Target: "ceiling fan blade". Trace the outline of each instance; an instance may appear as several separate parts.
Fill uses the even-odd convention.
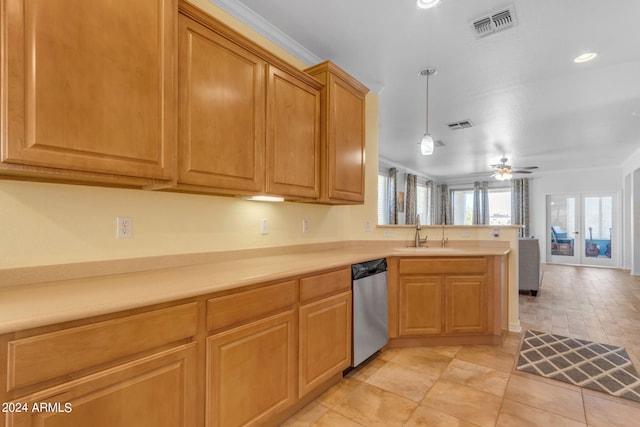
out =
[[[529,170],[538,169],[538,167],[536,166],[528,166],[526,167],[514,167],[515,170]]]
[[[512,173],[529,174],[533,173],[531,171],[523,170],[513,170]]]

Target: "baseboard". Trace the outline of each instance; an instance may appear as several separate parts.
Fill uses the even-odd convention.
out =
[[[516,333],[520,333],[522,332],[522,328],[520,324],[520,323],[519,319],[516,323],[509,323],[509,331],[512,332]]]

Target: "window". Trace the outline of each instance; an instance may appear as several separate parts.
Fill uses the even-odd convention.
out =
[[[378,197],[377,206],[378,220],[378,224],[389,224],[389,209],[387,208],[388,204],[389,186],[389,177],[387,174],[379,172],[378,175]]]
[[[452,190],[451,192],[452,216],[454,225],[473,225],[473,208],[474,190]]]
[[[427,188],[424,182],[422,184],[420,179],[417,184],[416,201],[416,212],[418,216],[419,214],[421,224],[430,224],[430,220],[428,217],[428,199]]]
[[[488,190],[489,225],[511,225],[511,192],[509,188],[492,188]],[[474,195],[474,189],[461,189],[459,190],[451,190],[451,203],[453,224],[458,225],[473,225]]]
[[[489,203],[489,225],[511,225],[511,193],[510,189],[502,188],[495,189],[489,189],[488,193]]]

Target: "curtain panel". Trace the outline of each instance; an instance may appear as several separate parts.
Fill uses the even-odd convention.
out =
[[[487,181],[479,182],[475,181],[474,184],[473,216],[472,221],[473,225],[485,225],[490,223],[489,215],[488,186]]]
[[[438,186],[439,199],[440,205],[438,223],[441,224],[451,224],[451,210],[450,197],[448,188],[447,184],[442,184]]]
[[[512,224],[517,225],[524,225],[519,231],[519,237],[524,237],[529,236],[529,178],[519,178],[511,180],[511,208]]]
[[[416,224],[417,204],[417,176],[413,174],[407,174],[406,190],[405,205],[405,224]]]
[[[397,168],[389,168],[389,175],[388,198],[387,196],[388,204],[388,210],[389,224],[393,225],[398,223],[397,200],[397,178],[398,172]]]
[[[436,196],[435,185],[432,180],[427,180],[425,185],[427,190],[427,218],[424,219],[424,224],[435,224],[436,212]]]

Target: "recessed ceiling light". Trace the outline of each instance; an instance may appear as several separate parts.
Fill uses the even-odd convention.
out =
[[[575,64],[576,63],[582,63],[590,61],[594,59],[597,55],[597,53],[591,52],[589,53],[585,53],[578,56],[574,59]]]
[[[417,6],[422,9],[427,9],[432,8],[436,6],[440,3],[440,0],[417,0]]]

